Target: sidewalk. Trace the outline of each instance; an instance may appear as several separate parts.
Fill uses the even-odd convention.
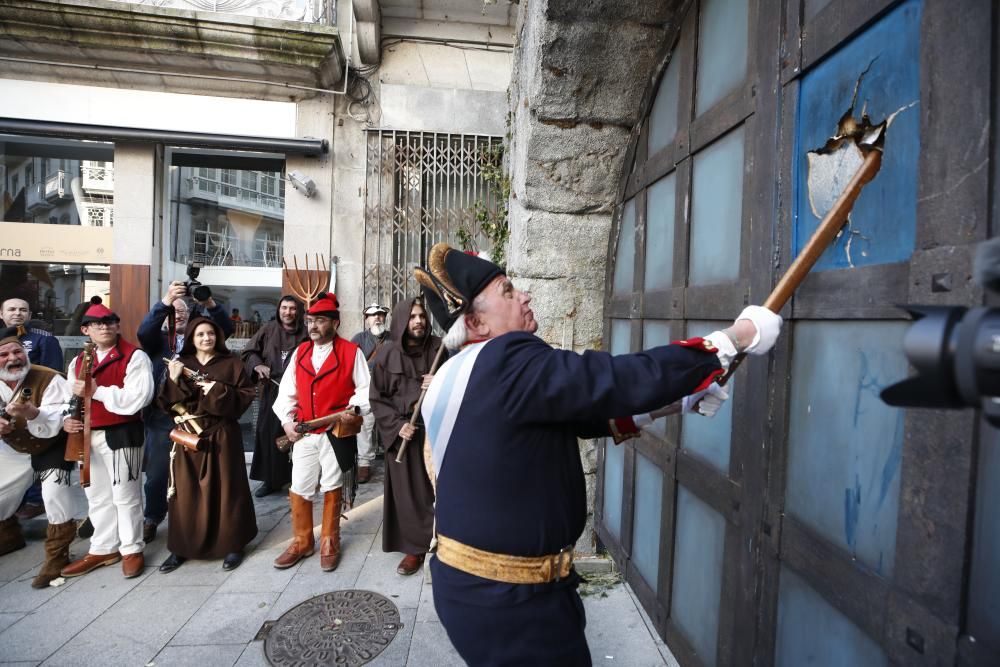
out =
[[[322,573],[316,555],[285,571],[273,569],[271,562],[284,548],[291,533],[287,499],[279,493],[255,501],[259,534],[248,548],[244,563],[231,573],[222,570],[220,561],[189,561],[170,575],[156,571],[166,557],[166,524],[161,525],[157,539],[145,548],[146,568],[142,576],[126,581],[116,565],[41,591],[29,585],[43,559],[44,517],[25,523],[29,547],[0,558],[0,665],[180,665],[237,666],[267,665],[262,642],[254,639],[266,620],[276,620],[290,608],[319,594],[340,589],[367,589],[384,595],[398,607],[403,627],[385,650],[368,664],[384,666],[410,665],[443,667],[461,664],[434,612],[431,588],[422,573],[406,578],[394,572],[401,555],[381,552],[382,464],[377,460],[373,482],[360,486],[356,506],[342,525],[342,560],[336,572]],[[601,595],[583,597],[588,618],[587,635],[595,665],[676,665],[626,585],[616,584]],[[78,539],[70,549],[75,556],[85,552],[88,542]]]

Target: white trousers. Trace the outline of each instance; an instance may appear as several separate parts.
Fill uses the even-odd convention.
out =
[[[369,467],[375,458],[375,441],[374,437],[375,417],[373,413],[369,413],[363,417],[363,424],[361,430],[356,436],[358,449],[358,466]]]
[[[94,430],[91,439],[91,485],[85,489],[89,505],[89,516],[95,530],[90,545],[89,554],[105,555],[117,552],[126,555],[142,552],[144,547],[142,536],[143,513],[142,508],[142,478],[129,480],[123,452],[114,452],[107,445],[104,430]],[[119,481],[115,485],[115,456],[119,457]]]
[[[313,500],[318,479],[320,486],[320,492],[325,493],[341,487],[343,483],[343,475],[329,439],[325,433],[319,434],[308,434],[294,444],[292,452],[292,479],[290,491],[308,500]]]
[[[0,520],[6,520],[15,513],[20,505],[24,494],[31,485],[33,478],[33,471],[31,467],[29,455],[17,452],[4,442],[0,440]]]
[[[6,519],[13,515],[19,507],[24,494],[33,482],[34,473],[29,455],[15,451],[4,442],[0,441],[0,519]],[[42,484],[42,495],[48,522],[52,524],[62,524],[75,518],[75,505],[71,488],[68,484],[57,484],[60,477],[55,470],[46,476]]]

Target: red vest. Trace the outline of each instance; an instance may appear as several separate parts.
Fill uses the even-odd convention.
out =
[[[314,370],[311,359],[314,343],[310,340],[300,344],[295,353],[295,377],[298,408],[297,420],[306,421],[346,408],[355,390],[353,379],[354,364],[358,348],[355,344],[338,336],[333,339],[333,348],[317,374]],[[313,432],[323,432],[322,427]]]
[[[115,346],[105,357],[102,362],[96,364],[92,370],[97,386],[110,386],[123,387],[128,364],[133,354],[138,349],[119,335]],[[100,400],[92,400],[91,405],[91,425],[93,429],[99,429],[130,422],[138,421],[142,418],[139,412],[133,415],[121,415],[108,411]],[[82,352],[76,359],[74,370],[78,373],[82,358]]]

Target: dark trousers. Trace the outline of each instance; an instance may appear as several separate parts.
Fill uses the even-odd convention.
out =
[[[163,521],[167,514],[167,493],[169,478],[169,457],[171,446],[168,434],[173,427],[172,422],[162,413],[150,411],[145,420],[144,461],[144,468],[146,475],[144,490],[145,500],[144,521],[158,524]]]
[[[433,589],[435,608],[449,638],[463,660],[473,667],[488,666],[590,667],[592,663],[584,632],[586,620],[582,601],[574,588],[563,588],[535,595],[526,601],[512,606],[483,607],[456,601],[440,590],[436,578]]]

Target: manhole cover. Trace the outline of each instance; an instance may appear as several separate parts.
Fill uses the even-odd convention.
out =
[[[328,665],[356,666],[365,664],[381,653],[392,640],[402,626],[398,609],[390,600],[377,593],[364,590],[342,590],[328,593],[309,599],[286,612],[276,621],[265,638],[264,653],[271,665],[277,666],[294,665],[301,667]]]

